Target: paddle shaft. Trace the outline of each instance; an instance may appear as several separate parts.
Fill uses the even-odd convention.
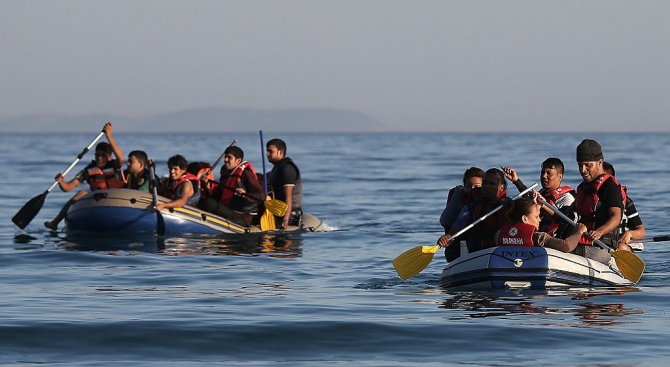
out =
[[[553,211],[560,217],[564,220],[572,225],[573,227],[577,225],[575,221],[568,217],[557,208],[553,205],[549,203],[540,195],[538,195],[538,197],[542,203],[544,205],[551,209]],[[592,242],[603,248],[609,251],[613,251],[613,249],[598,239]]]
[[[199,178],[208,176],[223,159],[225,155],[225,149],[224,151],[220,156],[208,170],[202,175]],[[228,148],[234,146],[237,142],[238,141],[234,139],[228,147]]]
[[[89,145],[82,150],[82,151],[72,163],[61,175],[66,176],[77,164],[90,149],[106,134],[102,131]],[[51,191],[58,185],[58,181],[56,181],[46,190],[46,194]]]
[[[155,177],[155,165],[151,163],[150,168],[150,176],[152,188],[153,204],[154,208],[158,203],[158,197],[156,184]],[[165,233],[165,226],[164,219],[162,215],[159,210],[155,209],[155,211],[157,214],[157,224],[156,231],[159,237],[163,236]]]
[[[453,240],[484,220],[494,214],[504,206],[502,204],[497,207],[479,218],[468,225],[450,237],[448,242],[451,243]],[[529,187],[522,191],[510,200],[515,200],[521,197],[532,190],[537,186],[537,182]]]
[[[670,241],[670,235],[667,235],[663,236],[658,236],[650,238],[635,239],[631,239],[631,242],[636,243],[658,242]]]

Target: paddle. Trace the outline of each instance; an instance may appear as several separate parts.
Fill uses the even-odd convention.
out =
[[[225,149],[224,152],[218,158],[210,168],[199,177],[200,179],[209,175],[215,168],[223,159],[225,156]],[[228,148],[233,146],[238,142],[235,138],[230,144]]]
[[[17,225],[20,229],[24,229],[34,218],[41,209],[44,203],[47,194],[51,191],[58,185],[58,181],[56,181],[43,193],[33,198],[22,207],[12,219],[12,222]],[[71,170],[92,147],[105,135],[104,129],[88,146],[84,148],[74,161],[62,174],[63,177],[68,174]]]
[[[159,238],[160,239],[164,237],[166,230],[164,220],[162,214],[159,210],[155,209],[154,210],[157,214],[157,222],[156,231]],[[155,164],[152,163],[150,166],[150,178],[153,186],[152,191],[153,201],[152,205],[155,207],[158,203],[158,197],[156,185],[155,174]]]
[[[638,257],[635,253],[628,251],[621,251],[615,250],[605,244],[599,240],[594,241],[594,243],[603,248],[609,251],[609,252],[614,259],[619,270],[624,277],[634,283],[637,283],[640,279],[645,268],[645,264],[642,259]],[[540,194],[538,197],[542,203],[552,210],[564,220],[573,226],[577,226],[575,222],[564,214],[557,208],[548,203]]]
[[[270,211],[271,214],[275,216],[283,217],[286,212],[289,206],[284,202],[280,200],[276,199],[271,199],[266,201],[260,198],[244,193],[243,196],[261,203],[265,203],[265,208]],[[226,189],[234,191],[237,189],[229,186],[222,186]]]
[[[649,238],[635,239],[631,239],[631,242],[636,243],[658,242],[670,241],[670,235],[666,235],[664,236],[660,236]]]
[[[397,257],[393,262],[394,267],[401,279],[405,280],[416,275],[426,268],[432,260],[434,255],[441,246],[437,244],[432,246],[418,246],[406,251]],[[456,238],[475,226],[501,209],[504,205],[500,205],[487,213],[456,233],[449,238],[449,244]],[[515,200],[521,197],[538,185],[534,184],[511,199]]]
[[[270,231],[276,229],[276,225],[274,215],[270,211],[270,210],[266,205],[265,211],[260,219],[260,225],[262,231]],[[265,149],[262,130],[259,130],[260,135],[261,151],[263,172],[264,180],[263,185],[266,198],[268,194],[267,183],[267,178],[265,160]],[[286,209],[283,213],[285,214]]]

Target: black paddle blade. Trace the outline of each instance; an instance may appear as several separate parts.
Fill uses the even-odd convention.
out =
[[[156,211],[157,215],[157,226],[156,230],[159,237],[163,237],[165,234],[166,229],[164,219],[162,215],[159,211]]]
[[[41,209],[44,203],[48,191],[33,198],[22,207],[12,219],[12,222],[16,225],[21,229],[23,229],[31,222]]]

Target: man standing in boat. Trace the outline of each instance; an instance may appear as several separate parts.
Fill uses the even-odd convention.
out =
[[[548,203],[553,205],[568,217],[576,219],[575,211],[576,197],[576,191],[571,187],[566,185],[562,185],[562,179],[564,175],[564,164],[559,158],[549,157],[541,164],[540,181],[543,188],[538,192]],[[547,233],[554,237],[561,238],[565,238],[573,233],[572,226],[565,222],[547,206],[542,206],[541,221],[539,230]],[[508,166],[501,166],[506,178],[510,180],[517,188],[520,192],[526,190],[527,186],[520,180],[515,170]]]
[[[296,226],[300,226],[302,221],[302,185],[300,171],[292,159],[286,156],[287,147],[284,141],[280,139],[271,139],[266,144],[266,152],[268,161],[273,164],[273,169],[268,173],[269,189],[274,193],[274,199],[281,200],[287,204],[286,214],[281,218],[279,218],[281,228],[286,229],[289,225]]]
[[[580,217],[579,222],[585,224],[588,230],[582,237],[574,253],[604,263],[608,263],[611,256],[607,250],[593,244],[594,240],[599,240],[611,247],[616,247],[618,231],[621,222],[624,209],[623,202],[623,191],[621,186],[615,178],[605,172],[603,166],[604,156],[600,144],[594,140],[585,139],[576,147],[576,159],[583,182],[577,187],[576,212]]]
[[[103,127],[103,131],[109,143],[105,142],[98,143],[95,149],[95,159],[81,171],[69,182],[65,182],[65,177],[60,173],[56,175],[55,179],[63,192],[69,192],[84,182],[88,183],[91,191],[110,188],[120,188],[124,186],[125,182],[121,170],[124,161],[122,152],[115,140],[112,134],[113,128],[111,122],[107,122]],[[85,190],[79,190],[62,208],[53,220],[44,222],[44,226],[52,230],[56,230],[59,224],[65,217],[70,206],[89,192]],[[115,158],[111,158],[113,153]]]

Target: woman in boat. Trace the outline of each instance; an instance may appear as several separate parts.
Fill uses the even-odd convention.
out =
[[[541,204],[538,204],[536,198],[524,197],[516,200],[507,200],[504,204],[503,208],[507,221],[495,236],[497,246],[536,246],[553,248],[565,252],[571,252],[576,248],[580,238],[587,229],[584,224],[578,223],[572,234],[565,239],[556,238],[545,232],[538,232],[541,220],[540,217]]]
[[[507,199],[506,192],[506,183],[504,174],[500,169],[492,168],[485,172],[482,178],[482,185],[471,190],[469,203],[463,207],[457,218],[448,233],[439,238],[437,242],[440,246],[445,247],[445,256],[448,262],[452,261],[460,256],[460,247],[452,244],[458,243],[459,239],[450,240],[451,236],[499,206]],[[500,211],[480,222],[476,227],[468,231],[463,235],[470,253],[486,248],[495,247],[494,235],[501,227],[505,220],[503,212]]]

